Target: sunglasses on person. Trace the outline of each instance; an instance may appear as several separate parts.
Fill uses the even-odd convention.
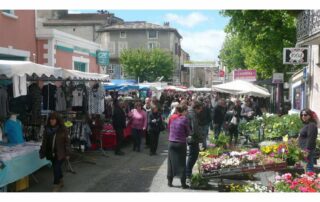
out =
[[[308,116],[310,114],[304,113],[302,113],[301,116]]]

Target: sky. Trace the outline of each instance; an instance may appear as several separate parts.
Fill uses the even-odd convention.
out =
[[[219,14],[219,10],[107,10],[110,12],[115,14],[115,16],[121,18],[125,21],[145,21],[161,25],[165,22],[169,22],[171,28],[176,28],[182,37],[181,46],[190,56],[191,60],[196,61],[217,61],[219,53],[223,43],[225,35],[224,28],[228,22],[228,18],[224,17]],[[95,13],[97,10],[69,10],[69,13]]]

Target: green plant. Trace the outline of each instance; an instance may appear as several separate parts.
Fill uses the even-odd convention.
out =
[[[221,147],[226,148],[226,147],[230,140],[230,137],[225,134],[226,133],[221,133],[218,138],[219,139],[213,139],[215,138],[211,136],[210,138],[211,140],[209,141],[213,141],[211,142],[217,146],[215,147]]]
[[[205,178],[202,177],[200,173],[196,173],[198,174],[193,174],[191,178],[191,187],[195,189],[204,189],[208,188],[209,184],[209,180]]]

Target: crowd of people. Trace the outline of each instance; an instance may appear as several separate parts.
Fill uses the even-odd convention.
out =
[[[157,151],[159,140],[159,134],[167,128],[168,132],[168,159],[167,174],[168,186],[171,187],[174,177],[180,177],[182,188],[188,188],[188,182],[192,175],[193,168],[198,158],[199,152],[207,148],[209,129],[213,130],[214,138],[217,139],[222,131],[230,137],[229,145],[238,145],[239,133],[238,126],[241,121],[250,121],[256,116],[262,115],[259,104],[251,97],[244,97],[244,102],[237,98],[233,99],[220,97],[216,94],[204,94],[172,93],[163,93],[158,101],[156,96],[146,98],[144,102],[139,99],[128,102],[117,97],[113,97],[112,113],[110,113],[113,127],[116,133],[117,143],[115,150],[115,155],[125,155],[121,149],[124,136],[124,130],[129,123],[132,128],[133,151],[138,152],[142,150],[144,136],[145,138],[145,147],[149,148],[149,152],[150,156],[157,155]],[[47,127],[44,136],[40,154],[48,159],[52,161],[54,173],[54,183],[55,187],[59,187],[63,186],[61,166],[64,160],[69,158],[70,154],[70,143],[64,126],[59,116],[55,112],[49,116]],[[317,135],[317,128],[309,110],[303,110],[300,115],[301,119],[305,125],[299,137],[299,143],[301,147],[309,152],[309,159],[313,158],[315,147],[315,141],[310,141],[315,139]],[[311,159],[308,164],[308,169],[312,170],[314,166]]]

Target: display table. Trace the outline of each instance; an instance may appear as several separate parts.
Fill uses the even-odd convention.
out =
[[[51,164],[51,162],[45,159],[40,159],[39,156],[40,143],[26,143],[17,147],[11,147],[1,146],[1,152],[0,160],[4,163],[5,167],[0,170],[0,187],[3,187],[20,179],[31,174],[42,167],[46,165]]]

